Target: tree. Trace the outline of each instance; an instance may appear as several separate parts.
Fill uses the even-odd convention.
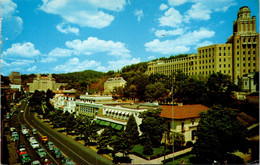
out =
[[[140,125],[140,129],[142,132],[144,137],[148,136],[151,140],[153,146],[155,147],[159,147],[161,142],[162,136],[163,138],[163,133],[166,129],[163,118],[161,116],[160,118],[161,109],[159,108],[157,109],[151,109],[141,113],[139,117],[142,118],[142,122]]]
[[[199,162],[197,163],[212,163],[215,159],[222,164],[225,159],[226,161],[229,154],[238,150],[246,153],[248,150],[248,142],[247,138],[248,134],[247,130],[240,122],[237,118],[236,114],[228,108],[218,107],[215,106],[210,110],[201,114],[201,119],[197,127],[197,135],[198,139],[194,145],[192,150],[196,157]]]
[[[125,132],[127,135],[128,139],[130,139],[133,145],[134,144],[135,144],[139,142],[139,136],[138,127],[135,119],[133,115],[130,115],[130,116],[127,123],[126,127]]]
[[[74,114],[70,114],[67,118],[66,123],[66,130],[67,134],[74,129],[75,123],[74,117],[75,119]]]
[[[99,130],[98,126],[96,122],[93,122],[87,125],[86,126],[85,130],[84,131],[84,139],[86,143],[91,142],[93,141],[91,140],[96,140],[98,136],[97,131]]]
[[[98,144],[98,149],[101,150],[106,150],[108,146],[112,141],[113,134],[111,130],[110,131],[110,127],[106,127],[102,133],[101,133],[100,137],[99,137],[97,142]]]
[[[157,83],[147,85],[145,88],[146,89],[145,94],[146,98],[149,99],[150,102],[152,102],[156,100],[163,99],[167,97],[169,92],[165,87],[164,84],[163,84],[159,82],[155,82]]]
[[[121,152],[123,155],[123,157],[128,156],[130,152],[133,147],[133,145],[132,140],[127,137],[129,137],[127,132],[123,131],[118,135],[120,136],[116,136],[116,139],[114,143],[117,145],[113,145],[114,150],[117,154],[117,152]]]
[[[254,84],[256,84],[256,90],[259,91],[259,70],[257,73],[256,71],[253,78],[254,80]]]
[[[218,73],[214,73],[210,75],[206,84],[207,88],[208,104],[211,105],[215,105],[220,104],[226,106],[230,106],[233,102],[234,100],[232,96],[233,96],[233,91],[238,89],[238,87],[234,84],[232,83],[229,75],[225,75],[219,72]]]
[[[169,142],[168,140],[169,145],[174,146],[174,148],[178,148],[177,149],[181,147],[185,144],[185,138],[183,134],[175,132],[171,132],[169,138]]]
[[[143,150],[143,154],[149,155],[153,155],[153,150],[151,146],[152,146],[152,143],[150,138],[148,137],[150,136],[146,136],[145,139],[144,147]]]

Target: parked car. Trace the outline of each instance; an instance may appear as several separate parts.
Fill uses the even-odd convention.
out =
[[[15,142],[19,141],[19,135],[17,134],[15,134],[11,136],[11,140]]]
[[[41,165],[41,164],[39,160],[35,160],[30,164],[33,165]]]
[[[59,151],[61,150],[57,148],[53,150],[53,152],[55,156],[55,158],[59,159],[57,158],[63,158],[64,157],[61,151]]]
[[[54,150],[55,147],[54,146],[53,142],[51,142],[49,141],[46,146],[48,150]]]
[[[26,154],[27,154],[27,152],[25,148],[19,148],[17,151],[17,152],[19,155]]]
[[[31,147],[34,149],[36,149],[40,147],[37,141],[33,141],[31,142],[30,143]]]
[[[28,133],[29,133],[29,129],[25,129],[27,128],[23,129],[22,130],[22,134],[24,135]]]
[[[63,165],[74,165],[74,164],[71,159],[70,157],[66,157],[61,161]]]
[[[28,138],[28,140],[29,142],[33,141],[37,141],[36,140],[35,138],[31,136],[31,137]]]
[[[40,148],[36,151],[40,158],[42,158],[46,157],[46,153],[44,149],[42,148]]]
[[[31,160],[28,154],[25,154],[21,155],[21,160],[22,164],[27,164],[31,162]]]
[[[13,132],[17,132],[15,127],[10,127],[10,131]]]
[[[48,139],[47,136],[42,136],[41,139],[42,144],[43,143],[47,143]]]
[[[32,130],[32,134],[36,135],[37,133],[37,129],[33,128]]]

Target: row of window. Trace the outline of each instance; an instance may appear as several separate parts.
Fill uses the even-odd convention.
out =
[[[247,58],[249,62],[251,60],[255,61],[256,59],[256,57],[250,58],[252,57],[249,57]],[[243,56],[243,61],[245,61],[247,59],[244,57]],[[237,61],[241,60],[239,59],[241,58],[237,57]]]
[[[251,65],[251,63],[248,63],[248,67],[252,66]],[[247,66],[245,65],[247,64],[243,63],[243,67]],[[254,62],[253,64],[254,68],[256,65]],[[239,67],[239,63],[237,63],[237,67]]]

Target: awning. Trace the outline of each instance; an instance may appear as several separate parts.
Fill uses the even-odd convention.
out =
[[[105,123],[105,121],[102,121],[98,124],[100,125],[104,125]]]
[[[117,130],[120,130],[124,127],[122,125],[118,125],[114,128]]]
[[[97,120],[94,121],[96,122],[97,124],[101,121],[97,119]]]
[[[112,123],[109,125],[113,128],[117,127],[116,126],[116,124],[114,123]]]
[[[124,112],[122,112],[122,115],[126,113]]]
[[[104,124],[104,126],[109,126],[110,124],[109,120],[108,122],[107,120]]]

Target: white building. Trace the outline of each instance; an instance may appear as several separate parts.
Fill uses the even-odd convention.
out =
[[[111,94],[111,91],[113,91],[114,87],[125,87],[123,86],[127,83],[126,82],[122,77],[117,77],[113,78],[108,78],[108,79],[104,84],[104,94]]]
[[[183,134],[186,142],[189,141],[195,142],[196,138],[196,134],[197,126],[200,120],[200,118],[199,114],[208,110],[209,110],[209,108],[203,105],[199,104],[194,104],[196,105],[190,105],[172,106],[166,105],[161,107],[162,109],[161,115],[165,120],[166,125],[169,132],[175,132]]]

